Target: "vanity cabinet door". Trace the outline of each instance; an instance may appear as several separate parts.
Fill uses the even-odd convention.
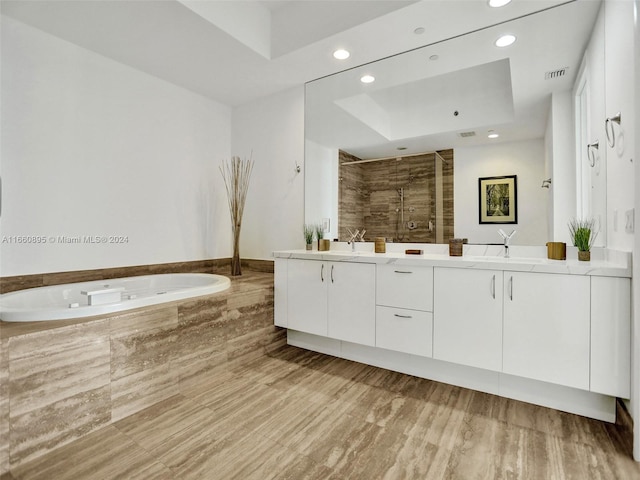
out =
[[[309,260],[289,259],[287,266],[287,326],[291,329],[318,335],[327,336],[327,292],[329,281],[327,262]]]
[[[590,279],[586,276],[515,272],[504,272],[504,301],[503,372],[524,377],[586,390],[589,389],[590,308]]]
[[[591,352],[590,391],[622,398],[630,398],[631,392],[630,384],[631,372],[631,280],[627,278],[603,277],[591,276]]]
[[[376,282],[375,265],[371,264],[338,262],[328,262],[326,278],[328,285],[328,336],[337,339],[371,346],[375,346],[375,286]]]
[[[433,357],[437,359],[489,370],[500,371],[502,367],[502,311],[503,273],[499,271],[447,268],[434,268],[434,312]]]

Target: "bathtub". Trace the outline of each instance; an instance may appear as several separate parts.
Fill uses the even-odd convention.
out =
[[[80,318],[124,311],[140,307],[175,301],[198,296],[211,294],[225,290],[230,286],[229,278],[219,275],[190,273],[150,275],[33,288],[0,295],[0,319],[9,322],[44,321]]]

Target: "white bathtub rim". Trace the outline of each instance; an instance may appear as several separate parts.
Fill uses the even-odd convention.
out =
[[[58,307],[54,308],[50,307],[42,308],[33,307],[28,309],[22,308],[6,307],[2,305],[2,299],[34,290],[47,289],[85,285],[94,281],[40,287],[12,292],[0,295],[0,320],[11,323],[16,322],[34,322],[78,319],[86,317],[91,317],[113,313],[123,313],[127,311],[147,306],[158,305],[217,293],[228,289],[231,283],[228,277],[217,274],[195,273],[170,273],[108,279],[103,281],[116,282],[128,279],[140,280],[150,277],[162,277],[167,278],[173,276],[216,280],[206,285],[192,286],[187,288],[171,291],[163,294],[124,300],[120,302],[93,306],[83,305],[73,308]]]

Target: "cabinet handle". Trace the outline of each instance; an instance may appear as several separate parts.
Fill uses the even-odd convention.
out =
[[[410,315],[406,315],[394,314],[395,317],[402,318],[412,318],[412,316]]]
[[[404,274],[410,274],[414,272],[410,271],[401,271],[395,270],[395,273]]]
[[[513,277],[510,277],[509,284],[509,294],[510,300],[513,300]]]
[[[331,275],[331,283],[334,283],[334,279],[333,275],[334,269],[334,265],[332,265],[331,268],[330,277]]]
[[[496,278],[495,273],[492,278],[492,298],[495,299],[495,284]]]
[[[322,264],[321,267],[321,281],[324,282],[324,278],[323,274],[324,270],[324,264]]]

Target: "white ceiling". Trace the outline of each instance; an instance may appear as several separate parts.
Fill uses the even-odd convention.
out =
[[[502,9],[489,9],[486,0],[360,1],[338,1],[296,0],[285,1],[143,0],[25,1],[1,0],[1,13],[125,64],[231,106],[237,106],[327,75],[418,47],[440,41],[566,2],[550,0],[516,0]],[[353,53],[347,61],[336,61],[331,54],[336,47],[345,47]],[[427,30],[419,36],[413,32],[419,26]]]
[[[572,2],[531,15],[388,58],[311,82],[306,86],[305,138],[325,147],[339,148],[359,158],[366,159],[398,156],[400,148],[403,155],[443,149],[539,139],[545,136],[552,93],[571,92],[599,7],[599,2]],[[496,38],[507,31],[516,34],[518,39],[514,45],[502,50],[492,45]],[[544,73],[566,67],[566,75],[547,80]],[[363,74],[373,74],[376,78],[375,83],[364,85],[359,80]],[[490,129],[500,135],[499,139],[488,139]]]

